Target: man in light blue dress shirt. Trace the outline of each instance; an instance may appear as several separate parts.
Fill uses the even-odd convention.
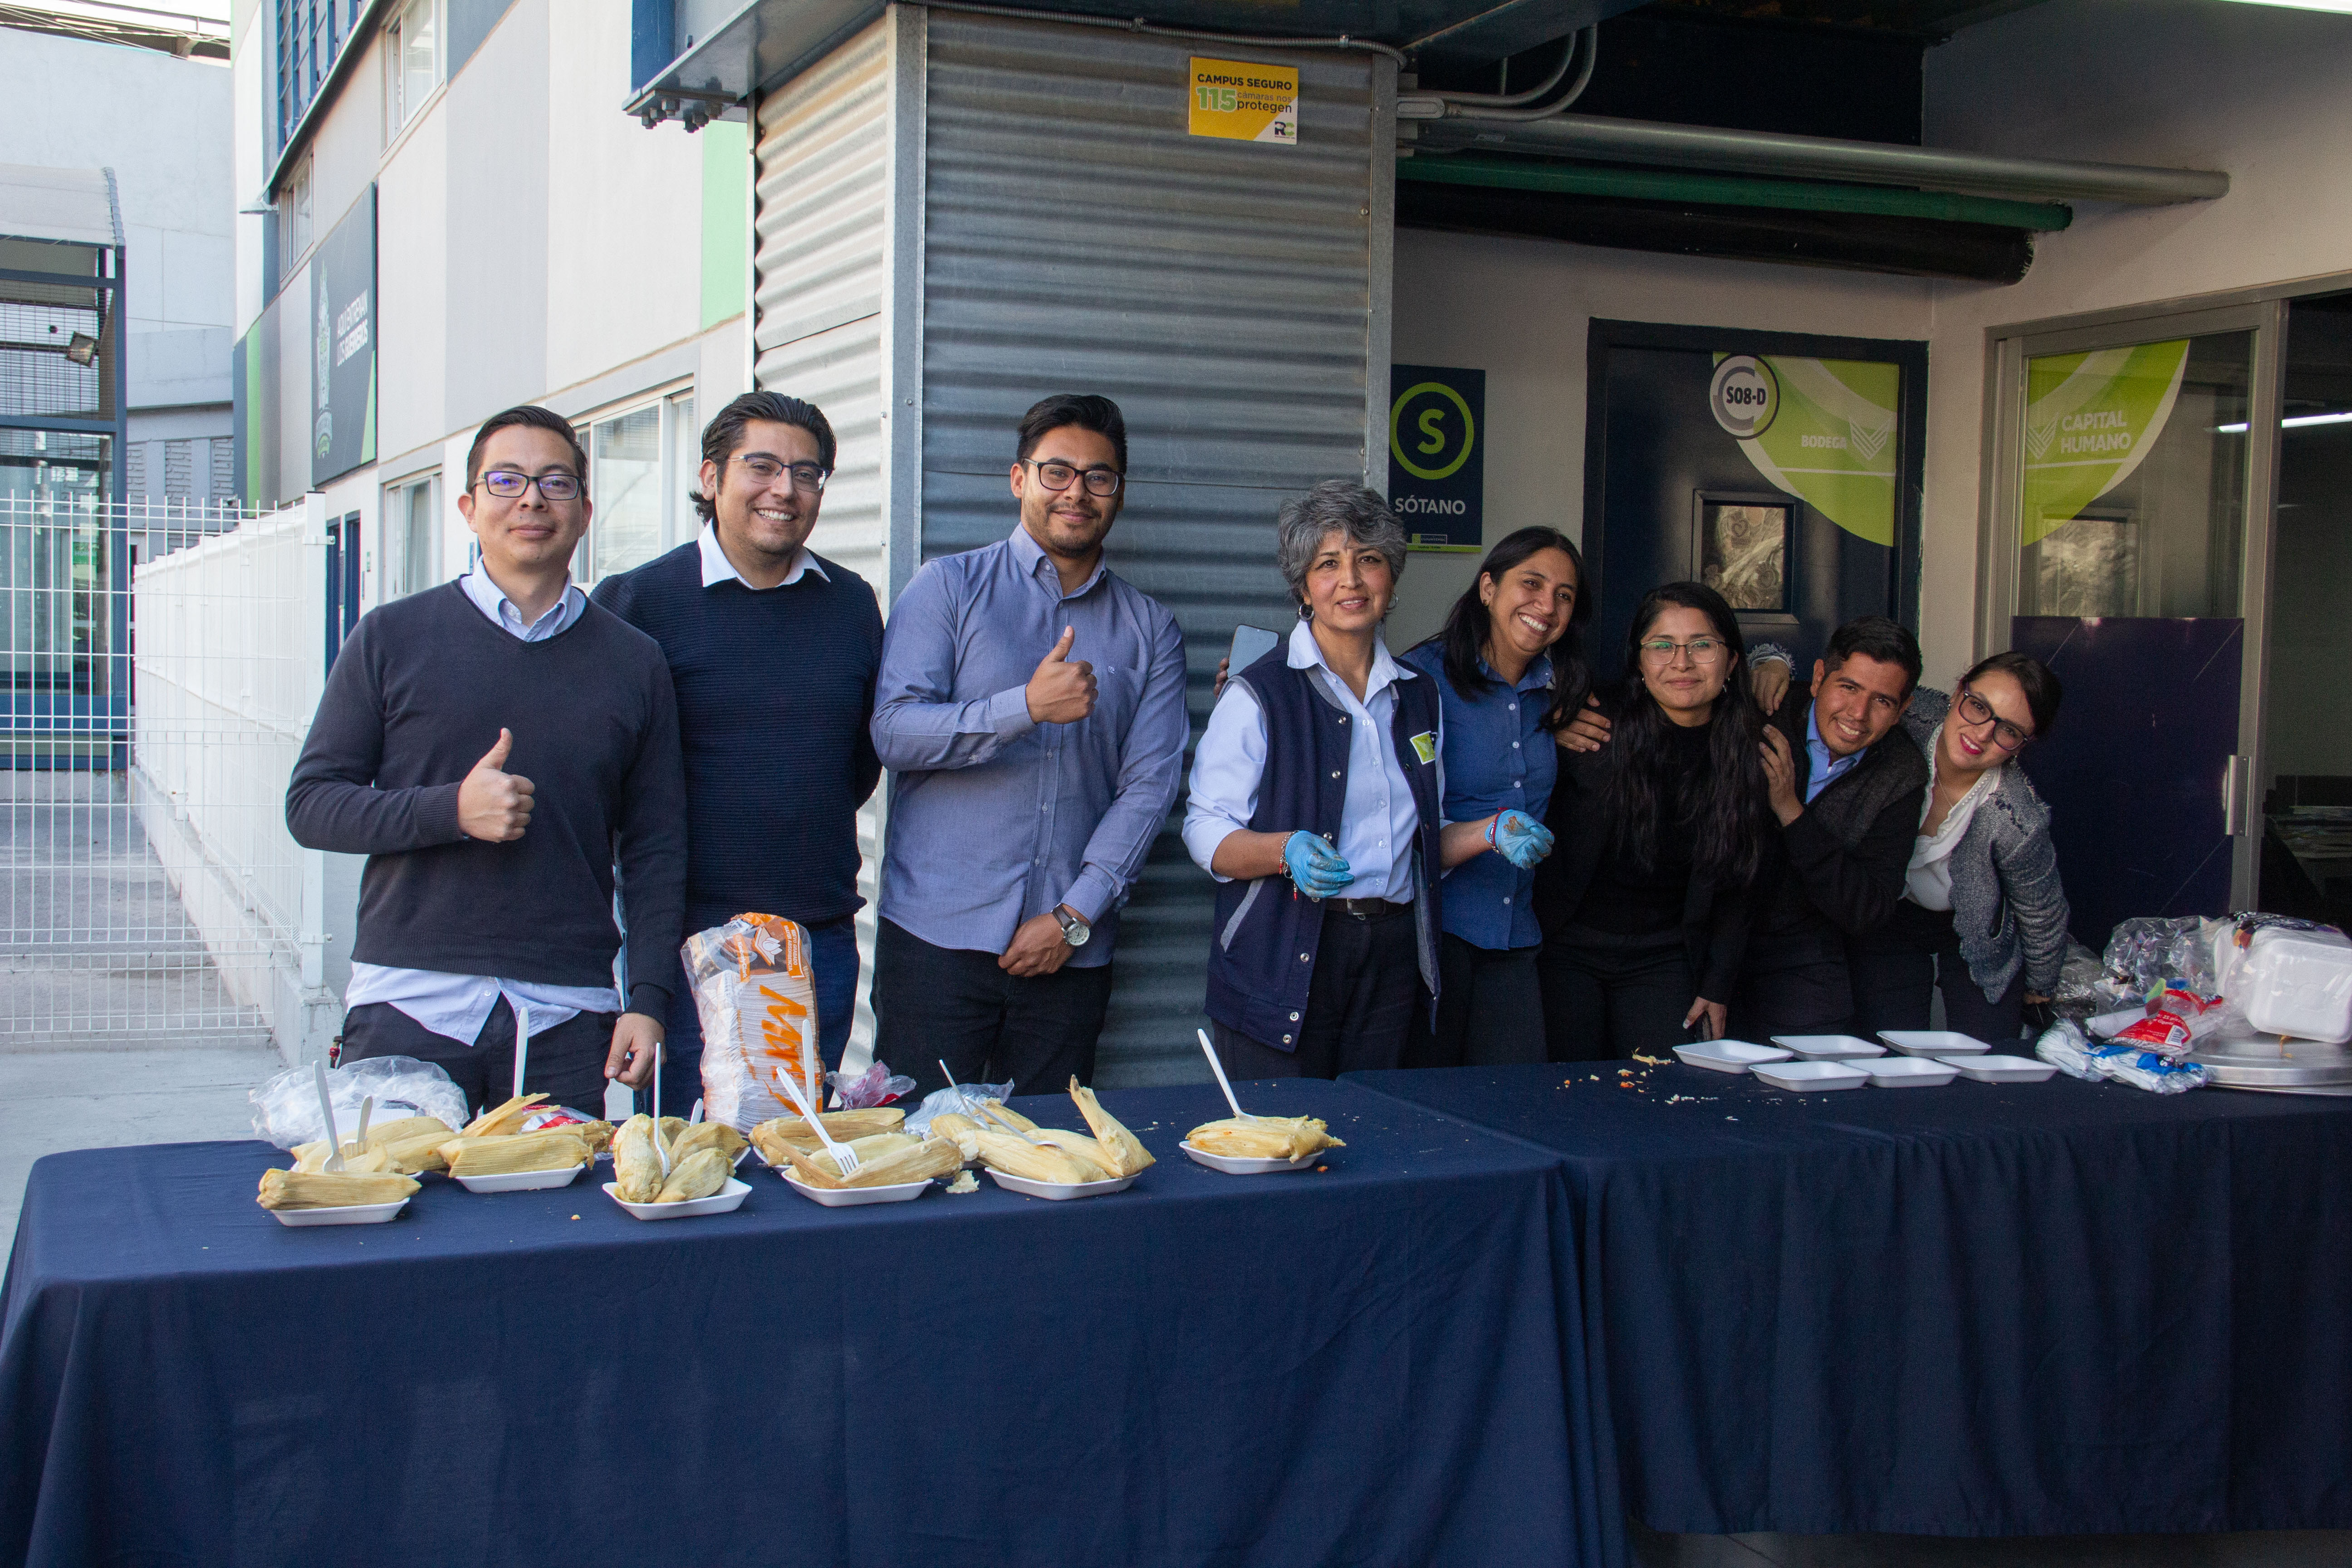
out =
[[[1119,511],[1127,458],[1123,416],[1108,398],[1065,394],[1041,401],[1023,418],[1010,476],[1021,523],[1004,542],[927,563],[898,599],[887,619],[871,735],[891,781],[873,993],[878,1057],[927,1089],[941,1087],[940,1058],[961,1081],[1013,1082],[1021,1092],[1056,1092],[1073,1074],[1088,1081],[1109,994],[1118,914],[1175,797],[1188,731],[1182,638],[1171,613],[1104,567],[1101,546]]]

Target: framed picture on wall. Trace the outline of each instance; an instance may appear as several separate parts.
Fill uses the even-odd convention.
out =
[[[1696,578],[1718,592],[1742,618],[1792,616],[1790,583],[1795,565],[1796,501],[1785,494],[1770,493],[1746,494],[1705,490],[1695,492],[1692,559]]]

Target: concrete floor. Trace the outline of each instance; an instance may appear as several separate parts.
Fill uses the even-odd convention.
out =
[[[284,1066],[274,1048],[259,1044],[142,1046],[118,1049],[59,1051],[0,1049],[0,1257],[12,1246],[26,1179],[34,1161],[46,1154],[75,1149],[251,1137],[248,1090]]]

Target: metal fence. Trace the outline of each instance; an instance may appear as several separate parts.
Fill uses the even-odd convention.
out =
[[[324,523],[313,506],[257,521],[212,505],[101,506],[82,496],[0,497],[0,666],[7,670],[5,743],[0,743],[0,1042],[79,1047],[193,1037],[248,1038],[300,1028],[303,992],[318,987],[318,858],[299,852],[284,830],[279,800],[320,684]]]

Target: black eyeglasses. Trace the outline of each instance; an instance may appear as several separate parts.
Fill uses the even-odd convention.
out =
[[[576,476],[559,470],[533,476],[512,470],[488,470],[482,473],[477,482],[494,496],[503,499],[519,499],[531,486],[536,485],[542,498],[551,503],[575,500],[582,495],[582,483]]]
[[[1963,722],[1967,727],[1978,727],[1990,722],[1993,725],[1993,743],[2005,752],[2014,753],[2033,738],[2031,732],[2005,720],[1999,719],[1990,706],[1966,686],[1961,689],[1958,708]]]
[[[794,489],[809,493],[821,493],[828,483],[829,472],[816,463],[802,461],[786,464],[768,457],[755,455],[735,458],[761,486],[772,485],[789,471]]]
[[[1117,495],[1123,486],[1123,475],[1109,468],[1078,468],[1066,461],[1020,458],[1020,462],[1031,467],[1041,483],[1051,492],[1066,491],[1075,480],[1083,478],[1086,492],[1099,497]]]

